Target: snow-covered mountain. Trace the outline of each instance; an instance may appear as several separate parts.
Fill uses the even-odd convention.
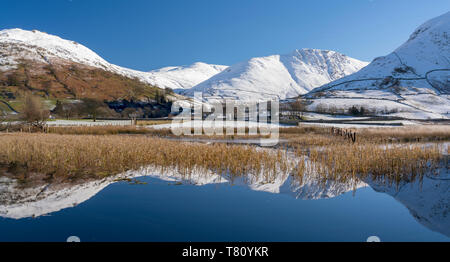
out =
[[[388,55],[374,59],[370,64],[361,70],[349,76],[340,79],[313,90],[306,97],[314,100],[312,108],[320,104],[324,107],[328,106],[339,107],[363,106],[380,114],[388,114],[416,118],[440,118],[449,116],[450,106],[450,11],[440,16],[430,20],[418,27],[404,44]]]
[[[46,63],[46,57],[54,57],[94,67],[113,70],[112,65],[111,65],[95,53],[84,46],[73,41],[65,40],[59,37],[40,32],[36,30],[30,31],[19,29],[8,29],[0,31],[0,48],[3,54],[0,58],[0,70],[4,71],[13,68],[19,64],[21,59],[25,59],[43,62]]]
[[[229,66],[209,64],[198,62],[188,66],[183,66],[165,67],[160,69],[149,71],[149,81],[158,86],[162,88],[166,88],[167,87],[177,91],[189,89],[200,83],[225,70]]]
[[[109,63],[90,49],[76,42],[63,39],[59,37],[35,30],[30,31],[19,29],[8,29],[0,31],[0,71],[6,71],[17,68],[23,59],[45,64],[50,62],[66,64],[75,63],[91,67],[97,68],[131,78],[136,78],[145,83],[157,86],[161,88],[182,89],[188,89],[218,73],[227,68],[226,66],[218,65],[212,65],[204,63],[195,63],[189,66],[167,67],[161,69],[148,72],[143,72],[122,67]]]
[[[293,97],[306,93],[314,88],[353,73],[359,70],[368,64],[333,51],[310,49],[300,49],[286,55],[275,55],[264,57],[257,57],[231,66],[222,72],[199,84],[186,92],[186,95],[193,96],[194,92],[202,92],[206,99],[215,99],[232,98],[242,100],[253,100],[273,98],[282,99]]]
[[[367,64],[336,52],[311,49],[296,50],[292,54],[254,58],[230,67],[219,65],[215,65],[198,62],[188,66],[167,67],[147,72],[133,70],[109,63],[90,49],[76,42],[68,40],[36,30],[30,31],[19,29],[0,30],[0,73],[15,70],[25,61],[36,63],[29,68],[42,68],[41,73],[50,73],[45,71],[45,65],[67,66],[60,70],[62,75],[69,75],[69,66],[73,63],[90,68],[99,69],[162,88],[169,88],[180,92],[187,89],[186,94],[191,95],[196,91],[200,91],[222,97],[236,97],[240,99],[266,99],[270,96],[281,98],[291,97],[306,93],[314,88],[357,71]],[[73,85],[78,85],[79,81]]]

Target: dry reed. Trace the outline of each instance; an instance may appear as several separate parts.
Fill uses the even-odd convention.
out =
[[[449,165],[448,158],[441,152],[449,150],[444,145],[434,144],[427,145],[411,144],[380,145],[375,143],[367,143],[363,145],[359,144],[344,144],[310,148],[307,153],[307,158],[310,165],[299,165],[297,175],[300,176],[306,173],[317,173],[323,180],[329,180],[346,181],[350,179],[370,177],[372,179],[378,179],[387,181],[391,183],[407,180],[421,179],[426,174],[432,174],[437,168],[442,166],[448,169]],[[304,151],[296,151],[300,157],[304,157]]]
[[[11,173],[15,166],[28,173],[39,173],[59,177],[107,176],[147,166],[155,166],[155,172],[174,171],[188,177],[194,172],[214,172],[231,178],[250,175],[263,175],[265,182],[270,182],[281,172],[292,172],[297,179],[311,173],[317,173],[325,180],[346,180],[350,178],[371,176],[378,179],[385,178],[391,181],[420,177],[443,164],[448,169],[448,158],[444,157],[442,145],[410,143],[419,139],[423,141],[446,141],[450,139],[448,126],[359,129],[357,143],[353,144],[347,140],[331,135],[330,128],[320,127],[306,127],[284,128],[280,130],[282,138],[287,138],[299,161],[291,161],[283,150],[259,150],[255,147],[238,145],[189,143],[141,135],[164,136],[173,136],[170,129],[150,129],[131,126],[98,126],[96,127],[52,127],[47,130],[50,134],[13,133],[0,135],[0,165],[9,168]],[[118,135],[119,134],[136,134],[136,136]],[[298,165],[293,169],[294,164]]]
[[[275,177],[278,172],[288,172],[289,163],[285,154],[279,151],[258,150],[256,147],[219,144],[208,145],[204,144],[174,141],[152,137],[138,136],[115,136],[69,135],[16,133],[0,135],[0,143],[2,147],[0,154],[0,164],[9,167],[20,167],[28,172],[44,174],[52,176],[73,178],[79,176],[107,176],[147,166],[155,166],[155,172],[175,171],[185,176],[189,176],[195,171],[206,172],[211,171],[227,177],[233,177],[254,174],[262,175],[269,181]]]

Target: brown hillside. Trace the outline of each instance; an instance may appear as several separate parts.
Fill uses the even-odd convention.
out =
[[[69,99],[92,98],[110,101],[120,99],[127,99],[142,100],[153,99],[160,88],[143,83],[136,79],[131,79],[105,70],[71,62],[69,63],[63,60],[57,59],[53,59],[47,63],[43,63],[29,60],[22,60],[20,64],[14,69],[4,72],[0,72],[0,96],[7,94],[10,96],[21,97],[26,93],[30,91],[35,94],[47,98]]]

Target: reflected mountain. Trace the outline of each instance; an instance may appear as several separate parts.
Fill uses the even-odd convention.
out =
[[[419,178],[414,181],[401,181],[397,184],[391,184],[379,181],[368,179],[365,182],[376,191],[388,194],[394,198],[406,207],[417,221],[426,227],[432,230],[443,234],[450,237],[450,176],[448,168],[443,168],[437,171],[438,175],[428,175],[423,177],[421,182]]]
[[[376,191],[385,193],[391,196],[408,208],[413,217],[420,223],[431,230],[450,236],[450,176],[447,169],[442,169],[439,176],[424,176],[421,182],[419,178],[414,181],[402,181],[397,184],[364,178],[363,181],[356,179],[348,179],[344,181],[325,180],[313,175],[305,176],[300,179],[288,174],[281,174],[271,181],[266,183],[264,178],[251,176],[244,178],[228,179],[213,173],[193,173],[188,176],[183,176],[175,172],[161,172],[149,167],[138,171],[132,171],[115,176],[93,181],[82,182],[74,184],[50,184],[23,188],[18,182],[8,178],[0,178],[0,217],[16,219],[46,215],[67,208],[73,207],[91,198],[108,186],[122,180],[128,180],[140,177],[146,176],[163,180],[199,186],[211,184],[230,184],[249,188],[251,190],[268,192],[276,194],[286,194],[295,198],[305,200],[311,200],[333,198],[350,191],[355,191],[360,188],[370,186]]]
[[[279,194],[284,194],[289,195],[297,199],[308,200],[312,200],[333,198],[350,191],[367,186],[367,184],[358,179],[348,179],[344,181],[338,181],[330,179],[325,180],[314,174],[305,175],[301,178],[286,174],[279,174],[273,181],[268,182],[262,177],[249,176],[245,180],[241,179],[233,180],[232,184],[243,186],[245,186],[255,191],[261,191]]]
[[[311,199],[332,198],[357,188],[366,186],[366,184],[360,181],[354,180],[344,182],[328,181],[324,182],[313,176],[305,176],[301,181],[288,174],[280,174],[270,182],[266,182],[266,177],[249,176],[245,178],[239,178],[235,179],[225,178],[214,173],[194,172],[192,174],[183,176],[176,172],[155,172],[155,168],[146,168],[139,171],[132,171],[119,175],[92,181],[67,184],[49,184],[32,187],[22,187],[17,181],[4,177],[0,179],[0,217],[18,219],[30,217],[36,217],[59,211],[65,208],[73,207],[91,198],[108,186],[119,181],[131,179],[146,176],[172,182],[179,182],[199,186],[211,184],[229,184],[247,187],[252,190],[265,192],[287,194],[299,199],[309,200]]]
[[[73,207],[81,203],[90,199],[103,189],[112,183],[114,183],[114,179],[106,179],[78,184],[65,185],[63,184],[53,184],[22,188],[17,181],[7,178],[0,178],[0,217],[18,219],[30,217],[36,217],[59,211],[66,208]]]

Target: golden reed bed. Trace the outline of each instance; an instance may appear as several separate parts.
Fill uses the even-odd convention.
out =
[[[86,175],[95,176],[107,176],[130,170],[134,170],[146,166],[152,166],[159,167],[161,172],[168,169],[172,169],[186,175],[193,171],[212,171],[230,176],[237,176],[248,173],[262,174],[268,178],[274,176],[276,171],[280,169],[286,173],[288,164],[286,156],[280,151],[270,152],[266,150],[259,150],[255,147],[219,144],[208,145],[204,144],[174,141],[152,137],[140,136],[115,136],[69,135],[20,133],[0,134],[0,164],[7,167],[20,167],[20,170],[54,176],[73,177]]]
[[[259,174],[263,176],[266,182],[272,181],[280,172],[292,174],[296,178],[301,178],[309,173],[318,174],[325,179],[337,180],[362,176],[387,177],[391,180],[406,179],[423,175],[443,165],[448,169],[448,160],[441,152],[449,150],[442,144],[394,144],[386,145],[370,142],[363,143],[333,142],[324,146],[321,144],[329,138],[325,134],[308,135],[310,140],[315,142],[302,144],[294,143],[289,149],[290,158],[284,148],[265,150],[252,146],[229,145],[217,143],[209,144],[183,142],[142,135],[131,136],[121,135],[68,135],[37,133],[10,133],[0,135],[0,167],[0,172],[27,177],[40,174],[53,178],[70,178],[99,177],[117,174],[125,171],[138,169],[147,166],[155,166],[155,172],[175,171],[187,176],[195,171],[206,172],[211,171],[229,177],[235,177]]]

